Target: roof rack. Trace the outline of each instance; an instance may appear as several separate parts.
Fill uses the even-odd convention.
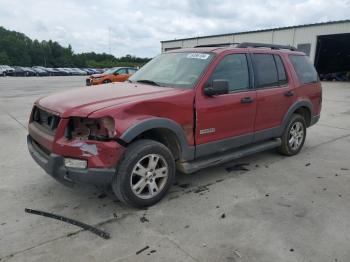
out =
[[[245,42],[237,45],[236,47],[241,48],[246,48],[250,47],[255,48],[263,48],[280,49],[285,49],[293,51],[297,51],[298,50],[294,47],[289,45],[279,45],[273,44],[255,43]]]
[[[238,43],[220,43],[216,44],[207,44],[199,45],[195,46],[195,48],[210,47],[218,47],[233,46],[240,44]]]
[[[244,42],[242,43],[221,43],[215,44],[199,45],[195,46],[195,48],[204,47],[221,47],[230,46],[238,48],[250,48],[248,47],[255,48],[261,48],[280,49],[285,49],[293,51],[297,51],[297,48],[294,47],[289,45],[280,45],[272,44],[256,43],[248,42]]]

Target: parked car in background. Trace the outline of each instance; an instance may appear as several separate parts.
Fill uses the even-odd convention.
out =
[[[90,76],[90,77],[86,79],[86,86],[103,84],[114,82],[122,82],[126,81],[129,77],[137,71],[137,69],[136,68],[126,67],[117,67],[109,69],[101,74],[94,74]]]
[[[101,74],[105,72],[107,70],[100,68],[93,68],[95,69],[91,69],[93,70],[95,74]]]
[[[82,68],[80,69],[84,71],[88,74],[86,75],[91,75],[95,73],[94,71],[88,68]]]
[[[75,75],[87,75],[87,72],[78,68],[71,68],[71,71],[72,69],[75,73]]]
[[[26,67],[22,67],[22,69],[26,72],[26,76],[36,76],[37,75],[36,70],[35,72],[32,68]]]
[[[0,68],[0,76],[4,76],[2,77],[6,76],[6,70],[1,67]]]
[[[9,73],[9,75],[14,76],[27,76],[28,74],[28,73],[23,67],[17,66],[13,66],[14,70],[13,72]]]
[[[47,76],[49,75],[48,71],[45,70],[41,68],[37,67],[32,67],[32,70],[35,71],[36,75],[39,76]]]
[[[73,75],[72,71],[67,68],[56,68],[60,73],[61,76],[66,76]]]
[[[45,68],[46,72],[47,70],[49,74],[51,76],[60,76],[63,74],[56,68]]]
[[[13,71],[14,73],[14,68],[7,65],[0,65],[0,67],[2,71],[4,76],[7,75],[12,75]]]

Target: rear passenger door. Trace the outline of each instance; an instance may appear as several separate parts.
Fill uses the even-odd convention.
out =
[[[282,58],[279,54],[257,53],[253,53],[252,58],[254,69],[255,83],[255,87],[257,91],[257,110],[255,124],[255,131],[254,142],[260,141],[274,137],[279,134],[283,119],[284,116],[289,108],[294,102],[296,97],[294,93],[293,86],[291,82],[291,78],[287,70]]]

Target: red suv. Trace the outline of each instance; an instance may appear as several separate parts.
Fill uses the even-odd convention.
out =
[[[306,128],[316,123],[320,116],[322,96],[321,87],[316,71],[305,54],[297,51],[293,47],[248,43],[244,43],[236,46],[214,46],[175,50],[161,54],[144,66],[124,83],[118,83],[118,88],[103,87],[94,89],[79,88],[38,99],[33,108],[29,123],[28,147],[33,158],[49,175],[68,186],[78,182],[112,186],[115,193],[122,202],[137,207],[146,207],[154,204],[163,197],[172,184],[177,170],[184,173],[192,173],[204,168],[222,163],[268,149],[278,148],[281,153],[290,156],[297,154],[303,146],[306,135]]]

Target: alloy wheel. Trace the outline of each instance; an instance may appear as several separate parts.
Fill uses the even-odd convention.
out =
[[[133,193],[138,197],[142,199],[150,199],[154,197],[160,193],[163,189],[166,184],[168,177],[168,164],[162,156],[158,154],[150,154],[145,156],[138,161],[134,167],[131,174],[130,179],[130,185]]]

